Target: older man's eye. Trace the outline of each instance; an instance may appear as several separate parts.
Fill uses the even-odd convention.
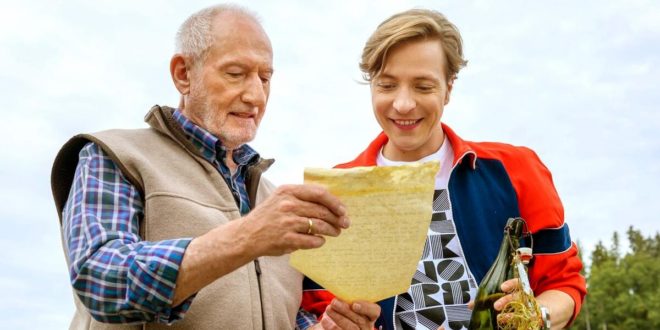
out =
[[[416,87],[419,91],[426,92],[428,92],[433,91],[434,87],[435,86],[427,85],[420,85]]]
[[[243,76],[243,73],[239,72],[226,72],[227,75],[233,78],[239,78]]]

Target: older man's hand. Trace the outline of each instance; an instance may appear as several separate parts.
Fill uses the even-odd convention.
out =
[[[338,236],[343,228],[348,228],[350,222],[347,216],[345,207],[338,198],[330,194],[326,188],[314,185],[285,185],[280,187],[268,198],[242,219],[241,230],[254,245],[254,257],[265,255],[281,255],[300,249],[307,249],[321,247],[326,240],[321,236]]]
[[[184,255],[177,279],[173,305],[175,306],[191,295],[218,278],[261,256],[277,256],[300,249],[308,249],[322,246],[326,240],[320,235],[335,236],[340,234],[341,228],[347,228],[349,224],[344,205],[323,187],[310,185],[287,185],[279,188],[246,216],[215,228],[191,241]]]

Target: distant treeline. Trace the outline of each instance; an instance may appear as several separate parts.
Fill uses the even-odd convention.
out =
[[[628,252],[622,255],[620,251],[620,239],[618,233],[614,233],[611,240],[611,245],[607,248],[600,240],[591,255],[591,264],[587,271],[583,274],[587,280],[588,293],[585,300],[580,314],[573,324],[572,329],[614,330],[633,329],[660,329],[660,234],[655,232],[655,236],[644,237],[640,231],[635,229],[631,226],[626,233],[629,244]]]

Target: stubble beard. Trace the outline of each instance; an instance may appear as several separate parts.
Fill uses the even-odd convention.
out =
[[[228,120],[230,109],[218,109],[209,102],[208,92],[204,87],[202,77],[198,75],[198,79],[197,83],[192,85],[199,88],[191,91],[190,97],[193,99],[191,105],[196,104],[195,109],[190,109],[196,118],[201,122],[197,124],[217,137],[225,148],[232,150],[236,149],[249,142],[255,138],[258,126],[257,122],[247,123],[244,125],[232,127]]]
[[[202,111],[201,115],[204,127],[206,129],[219,138],[225,148],[230,150],[234,150],[251,141],[255,138],[258,126],[254,123],[248,123],[238,126],[239,125],[232,126],[228,121],[229,111],[221,111],[213,108],[205,98],[202,105]]]

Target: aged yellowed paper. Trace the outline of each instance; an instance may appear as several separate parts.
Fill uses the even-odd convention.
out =
[[[435,183],[435,176],[439,169],[438,161],[401,166],[381,167],[361,167],[349,169],[305,169],[305,182],[325,186],[346,205],[352,225],[338,237],[326,237],[326,244],[319,249],[295,251],[290,260],[291,265],[340,298],[347,301],[364,300],[373,302],[405,292],[409,287],[422,253],[432,215],[432,201]]]

